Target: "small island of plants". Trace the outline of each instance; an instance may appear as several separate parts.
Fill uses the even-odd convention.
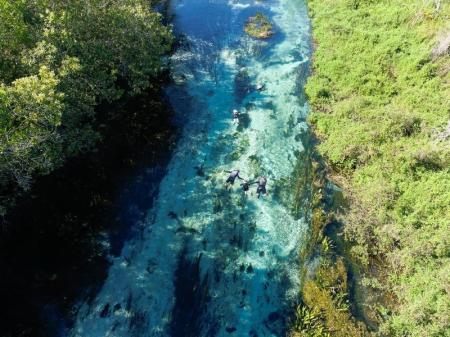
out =
[[[264,39],[271,37],[273,34],[273,26],[268,17],[263,14],[259,12],[254,16],[250,17],[249,18],[243,30],[249,35],[255,38]]]

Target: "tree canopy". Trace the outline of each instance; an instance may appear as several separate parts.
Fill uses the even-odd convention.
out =
[[[151,86],[152,80],[161,73],[164,65],[164,55],[171,49],[172,37],[170,28],[161,24],[161,15],[151,10],[149,2],[142,0],[96,0],[84,1],[72,0],[66,1],[42,0],[24,1],[0,0],[0,189],[3,199],[0,203],[0,213],[5,212],[11,190],[28,189],[34,175],[45,174],[62,164],[66,158],[92,148],[99,138],[95,125],[96,107],[102,102],[112,102],[126,95],[136,95]]]

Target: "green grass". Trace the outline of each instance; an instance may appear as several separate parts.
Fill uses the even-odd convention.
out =
[[[450,118],[449,54],[435,55],[432,51],[449,30],[450,3],[443,1],[429,1],[309,0],[316,49],[314,54],[313,73],[305,88],[312,108],[310,120],[321,142],[318,149],[327,161],[350,203],[350,209],[344,216],[345,225],[344,236],[351,245],[352,258],[361,265],[366,278],[363,283],[367,294],[368,305],[385,307],[384,313],[379,319],[380,331],[390,336],[450,336],[450,291],[448,287],[450,281],[450,139],[437,141],[436,135],[443,130]],[[385,296],[375,295],[380,289]]]

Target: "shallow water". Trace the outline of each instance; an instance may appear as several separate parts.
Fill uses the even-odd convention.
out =
[[[308,73],[310,49],[309,23],[304,1],[289,0],[252,2],[191,0],[171,3],[176,34],[183,35],[182,44],[172,58],[173,76],[177,84],[166,90],[177,114],[177,120],[183,124],[183,133],[159,190],[159,195],[145,222],[136,225],[140,233],[126,243],[119,257],[114,257],[107,279],[94,300],[81,304],[71,336],[84,337],[173,336],[284,336],[290,308],[297,298],[299,285],[299,252],[307,237],[308,226],[304,217],[293,217],[289,203],[291,191],[288,187],[300,152],[304,150],[301,140],[305,138],[307,106],[301,88]],[[253,180],[264,173],[268,178],[268,196],[257,199],[255,195],[256,184],[251,187],[252,195],[245,196],[239,188],[240,180],[229,190],[225,189],[226,170],[240,168],[241,176]],[[258,11],[265,13],[275,24],[276,33],[270,40],[262,41],[249,38],[242,32],[246,19]],[[234,107],[241,111],[240,123],[237,127],[231,120],[231,111]],[[265,83],[262,93],[255,90],[256,83]]]

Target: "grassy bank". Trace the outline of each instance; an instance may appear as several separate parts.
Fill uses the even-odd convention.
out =
[[[449,117],[449,81],[450,60],[446,43],[449,32],[450,3],[442,1],[418,1],[308,0],[316,49],[314,54],[313,73],[307,85],[306,90],[312,109],[310,120],[321,142],[317,149],[326,160],[332,172],[331,177],[343,190],[351,207],[339,218],[345,223],[343,233],[350,259],[359,266],[362,277],[359,281],[360,293],[364,294],[365,315],[380,326],[379,334],[393,336],[450,336],[450,275],[450,139],[445,131]]]

